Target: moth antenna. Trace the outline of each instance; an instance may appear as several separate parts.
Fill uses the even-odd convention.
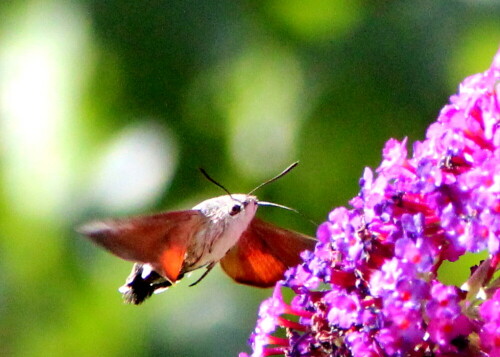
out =
[[[272,178],[262,183],[249,192],[248,195],[250,195],[262,187],[277,180],[288,173],[289,172],[298,165],[299,161],[296,161],[290,165],[284,170],[279,174]]]
[[[199,168],[200,172],[211,182],[215,184],[217,186],[223,190],[232,198],[232,196],[230,192],[221,184],[216,181],[211,177],[208,174],[203,168]]]
[[[263,201],[258,201],[258,205],[261,206],[269,206],[276,207],[288,210],[296,213],[307,220],[307,221],[311,223],[315,226],[317,227],[319,225],[301,212],[293,208],[283,205],[271,202]]]

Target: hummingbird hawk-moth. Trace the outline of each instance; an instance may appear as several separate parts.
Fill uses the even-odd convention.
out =
[[[220,262],[222,268],[235,282],[260,287],[271,287],[282,278],[286,269],[300,263],[300,252],[313,249],[316,242],[313,238],[272,224],[255,217],[258,205],[271,205],[282,206],[258,200],[252,193],[260,187],[281,177],[298,164],[294,163],[280,174],[258,186],[248,194],[230,194],[224,187],[213,180],[203,171],[207,178],[225,190],[229,194],[203,201],[189,210],[173,211],[121,219],[110,219],[93,221],[83,225],[77,230],[100,246],[121,258],[135,263],[132,270],[125,283],[120,289],[126,303],[140,304],[154,293],[162,292],[180,279],[187,273],[200,268],[207,269],[193,285],[201,281],[216,264]]]

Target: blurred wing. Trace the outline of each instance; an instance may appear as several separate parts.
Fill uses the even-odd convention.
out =
[[[284,229],[263,221],[257,218],[254,218],[247,229],[242,235],[237,244],[222,258],[220,262],[223,269],[231,278],[240,283],[260,287],[268,287],[272,286],[279,280],[283,278],[283,275],[287,268],[297,265],[301,262],[300,253],[305,250],[313,250],[316,243],[314,239],[296,232]]]
[[[147,216],[141,216],[124,219],[96,221],[89,222],[76,230],[85,235],[98,245],[104,248],[122,259],[151,265],[154,269],[172,282],[176,281],[181,271],[186,252],[195,234],[206,222],[206,218],[201,212],[194,210],[168,212]]]

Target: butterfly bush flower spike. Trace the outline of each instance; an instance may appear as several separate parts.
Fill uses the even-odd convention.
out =
[[[341,207],[333,210],[317,232],[318,242],[314,252],[303,252],[304,263],[286,272],[285,279],[276,286],[273,296],[262,303],[256,328],[250,340],[253,350],[252,357],[269,356],[295,356],[376,357],[381,356],[442,357],[459,356],[500,357],[500,280],[495,273],[499,270],[500,250],[500,50],[489,70],[464,79],[458,92],[441,111],[436,122],[427,129],[426,140],[413,144],[413,157],[408,156],[406,139],[399,141],[392,139],[386,143],[381,164],[374,172],[367,168],[360,179],[360,194],[350,201],[351,209]],[[471,268],[471,274],[461,287],[446,285],[438,279],[438,269],[444,261],[454,262],[465,253],[487,252],[488,258]],[[283,300],[282,289],[292,289],[294,298],[288,303]]]

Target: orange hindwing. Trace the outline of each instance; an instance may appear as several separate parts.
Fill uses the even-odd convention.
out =
[[[238,242],[220,261],[222,268],[231,278],[240,283],[260,287],[268,287],[272,286],[279,280],[283,278],[283,275],[287,268],[294,266],[300,263],[300,252],[314,249],[316,242],[313,238],[303,235],[299,233],[281,228],[256,218],[254,218],[245,232],[243,233]]]

